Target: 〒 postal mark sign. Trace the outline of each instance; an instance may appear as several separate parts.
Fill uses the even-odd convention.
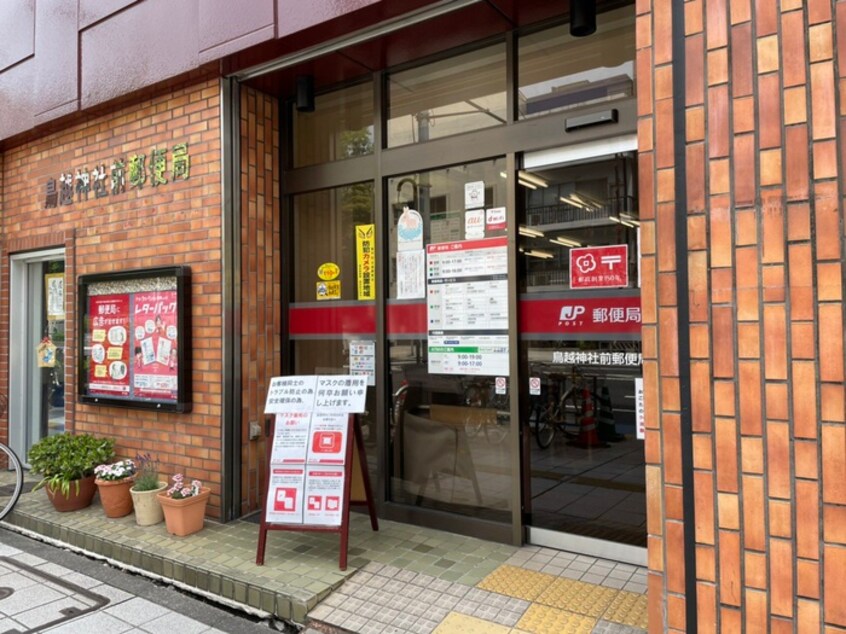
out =
[[[628,286],[628,244],[597,247],[574,248],[570,250],[570,288],[592,288],[623,287]]]

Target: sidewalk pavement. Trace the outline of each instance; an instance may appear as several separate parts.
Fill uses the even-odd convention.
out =
[[[187,537],[171,537],[162,525],[137,527],[133,515],[117,519],[105,518],[97,498],[90,508],[70,513],[56,513],[43,491],[24,494],[6,521],[8,526],[171,583],[180,588],[249,612],[326,632],[442,634],[520,633],[547,634],[573,633],[634,634],[646,631],[646,569],[535,546],[516,547],[380,519],[378,532],[371,531],[367,515],[351,513],[349,567],[344,573],[338,569],[339,535],[330,533],[269,531],[264,567],[255,565],[259,524],[242,520],[221,524],[207,520],[204,530]]]

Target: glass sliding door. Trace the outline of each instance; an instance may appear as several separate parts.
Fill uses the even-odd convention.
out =
[[[544,530],[642,548],[646,543],[646,512],[644,443],[635,426],[637,380],[641,377],[640,298],[638,271],[638,242],[639,226],[636,189],[636,161],[634,152],[595,158],[582,164],[537,165],[520,173],[523,204],[520,213],[520,316],[521,366],[529,385],[529,401],[524,403],[522,420],[529,459],[527,508],[532,537]]]
[[[294,196],[292,201],[293,233],[290,243],[292,251],[292,296],[288,314],[292,354],[288,371],[293,374],[366,374],[368,378],[367,412],[360,416],[368,452],[372,482],[376,482],[375,410],[375,280],[376,270],[373,183],[365,182],[311,192]]]
[[[13,448],[24,457],[33,443],[46,436],[65,432],[65,383],[66,377],[65,354],[66,321],[65,310],[65,266],[63,250],[56,251],[12,257],[11,275],[10,352],[10,385],[9,406],[10,438]]]
[[[507,262],[505,209],[506,189],[505,159],[494,160],[396,176],[387,180],[389,253],[387,325],[390,397],[389,500],[402,504],[510,524],[513,480],[508,436],[510,431],[508,357]]]

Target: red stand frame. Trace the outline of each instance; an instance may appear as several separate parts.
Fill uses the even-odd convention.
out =
[[[351,504],[368,506],[372,529],[378,532],[378,523],[371,491],[363,436],[358,416],[350,413],[348,423],[346,456],[344,468],[345,472],[342,519],[341,526],[330,526],[299,524],[281,524],[266,521],[266,500],[270,493],[270,478],[268,474],[265,490],[265,502],[262,506],[262,511],[256,561],[256,565],[263,565],[264,562],[268,531],[274,530],[287,531],[307,531],[340,533],[339,568],[344,572],[347,568],[349,537],[349,517]],[[362,478],[365,500],[351,500],[351,485],[353,474],[353,448],[354,444],[358,453],[358,460]],[[275,435],[276,421],[275,416],[271,428],[271,437],[267,439],[266,462],[270,470],[271,451]]]

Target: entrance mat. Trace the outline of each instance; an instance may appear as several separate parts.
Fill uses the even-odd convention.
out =
[[[86,589],[9,557],[1,556],[0,562],[0,616],[5,628],[0,634],[29,634],[42,631],[85,614],[98,610],[109,603],[109,599]]]

